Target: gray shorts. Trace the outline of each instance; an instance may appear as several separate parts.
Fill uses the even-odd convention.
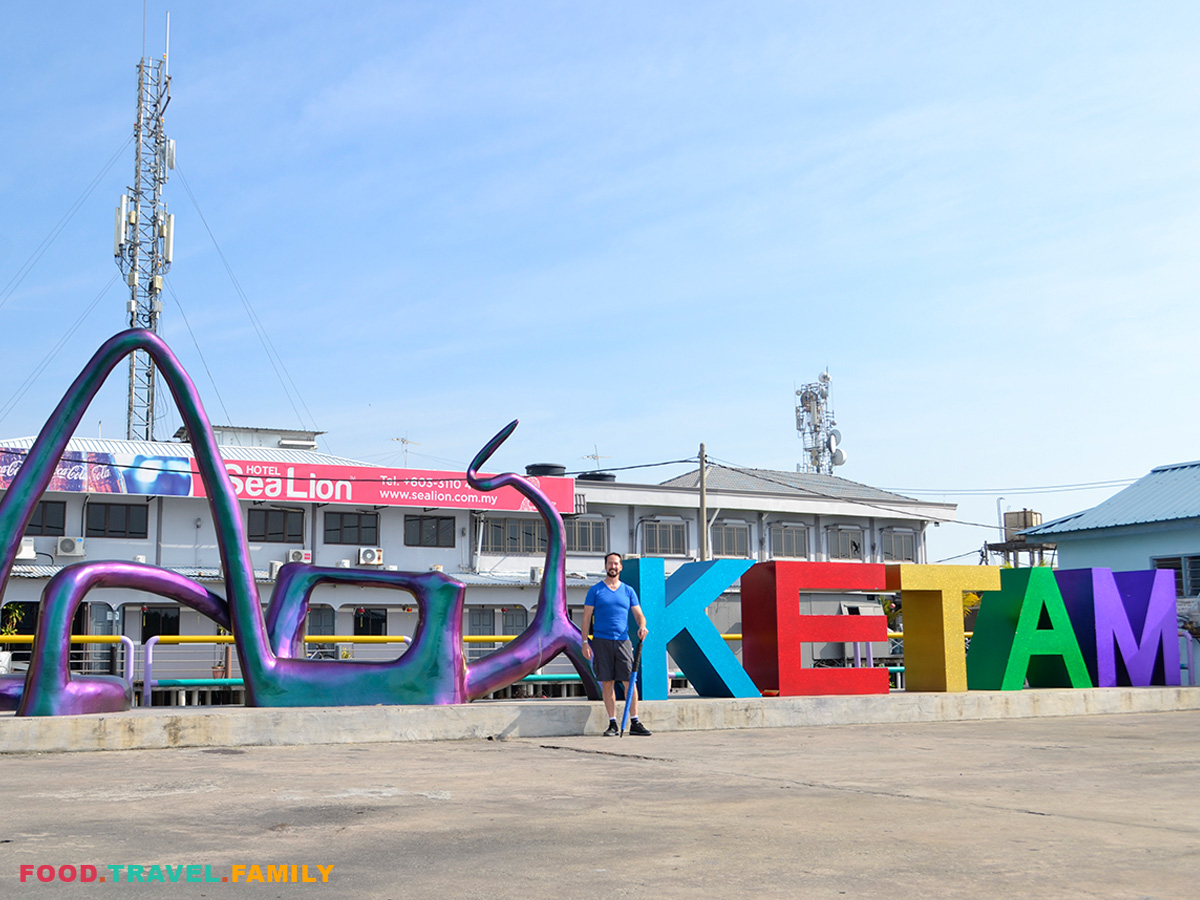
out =
[[[633,661],[632,643],[628,640],[622,641],[598,638],[593,638],[591,642],[593,653],[593,670],[598,680],[602,682],[616,681],[625,682],[629,681],[632,673]]]

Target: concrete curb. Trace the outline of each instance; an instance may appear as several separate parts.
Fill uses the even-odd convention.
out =
[[[56,752],[194,747],[273,746],[543,737],[600,733],[606,723],[601,704],[583,701],[479,701],[469,705],[311,708],[254,708],[236,707],[137,709],[122,713],[71,717],[17,718],[10,713],[0,714],[0,753]],[[642,715],[655,731],[685,731],[860,724],[885,724],[1163,712],[1200,709],[1200,687],[1068,689],[952,693],[895,693],[888,695],[734,699],[688,698],[642,702]]]

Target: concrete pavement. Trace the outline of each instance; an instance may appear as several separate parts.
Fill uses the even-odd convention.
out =
[[[0,757],[0,897],[52,897],[677,898],[715,897],[794,898],[1189,898],[1200,895],[1200,710],[1143,714],[661,732],[650,738],[605,739],[597,736],[487,737],[459,741],[134,750],[117,753],[16,753]],[[106,883],[45,885],[19,881],[20,866],[95,864]],[[186,878],[189,864],[216,881],[113,884],[111,864]],[[313,882],[292,884],[290,877],[305,865]],[[321,883],[317,866],[333,866]]]

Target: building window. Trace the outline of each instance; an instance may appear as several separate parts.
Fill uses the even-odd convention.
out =
[[[1186,556],[1180,557],[1155,558],[1151,560],[1154,569],[1168,569],[1173,571],[1177,598],[1194,597],[1200,594],[1200,556]]]
[[[325,512],[324,517],[324,544],[361,545],[375,546],[379,544],[378,513]]]
[[[65,501],[40,501],[37,505],[29,524],[24,532],[28,536],[65,536]]]
[[[141,608],[141,639],[143,643],[156,636],[179,636],[180,612],[179,607],[163,607],[152,606]]]
[[[467,608],[467,615],[468,634],[474,636],[488,636],[495,635],[495,617],[493,608]],[[470,642],[467,646],[467,652],[468,660],[473,661],[487,655],[500,646],[492,642]]]
[[[716,523],[711,530],[711,541],[712,553],[714,557],[749,557],[749,528],[746,524],[730,523]]]
[[[248,510],[247,523],[247,537],[251,543],[288,543],[303,544],[303,535],[304,513],[300,510],[271,509],[256,507]]]
[[[904,561],[915,562],[915,535],[912,531],[885,529],[880,534],[882,559],[886,561]]]
[[[86,537],[137,538],[147,538],[148,508],[145,504],[134,505],[99,503],[88,504],[86,519]]]
[[[773,524],[770,528],[770,549],[772,557],[795,558],[808,558],[807,539],[807,527],[799,525]]]
[[[354,636],[387,636],[387,612],[386,608],[361,607],[356,609],[354,617]]]
[[[544,522],[538,519],[512,518],[488,518],[483,523],[483,535],[481,549],[482,554],[513,555],[536,555],[545,553],[547,545],[547,534]]]
[[[685,556],[687,551],[686,536],[686,523],[678,522],[647,521],[643,523],[643,549],[645,554],[651,556]]]
[[[454,548],[455,544],[455,518],[435,516],[406,516],[404,518],[404,541],[406,546]]]
[[[840,527],[829,529],[827,533],[829,549],[828,554],[830,559],[843,560],[862,560],[863,554],[862,529],[851,527]]]
[[[585,554],[601,554],[605,552],[607,547],[607,522],[603,519],[586,519],[577,518],[564,520],[566,534],[567,552]]]

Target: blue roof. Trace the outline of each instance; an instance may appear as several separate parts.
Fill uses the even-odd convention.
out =
[[[1022,532],[1028,536],[1047,536],[1133,525],[1163,522],[1200,517],[1200,460],[1157,467],[1133,484],[1091,509],[1059,518]]]

